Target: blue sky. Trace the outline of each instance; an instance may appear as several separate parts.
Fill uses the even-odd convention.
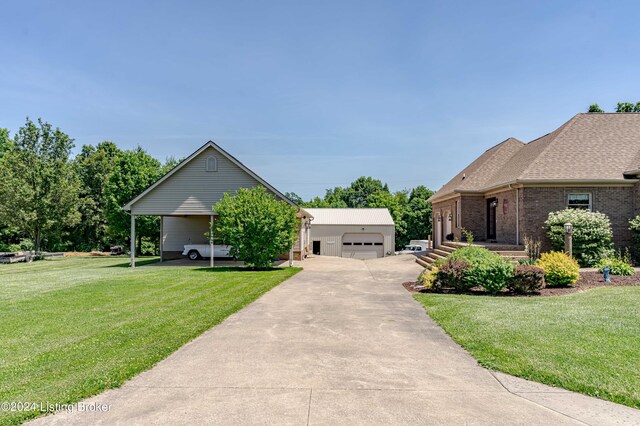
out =
[[[636,40],[640,3],[632,1],[455,1],[273,1],[141,2],[3,1],[0,31],[0,126],[15,132],[27,116],[47,120],[74,137],[78,146],[111,139],[124,149],[139,145],[158,158],[186,156],[211,138],[283,192],[292,190],[306,198],[324,194],[325,188],[347,184],[363,174],[388,182],[393,191],[422,184],[435,190],[486,149],[511,136],[527,141],[552,130],[595,101],[610,111],[619,100],[640,101],[640,48]]]

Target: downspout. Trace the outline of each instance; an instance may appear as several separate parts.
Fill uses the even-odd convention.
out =
[[[516,226],[516,245],[520,245],[519,226],[519,188],[517,187],[515,188],[516,192],[516,216],[515,220]],[[508,185],[509,189],[513,189],[511,184]]]
[[[519,217],[519,188],[516,188],[516,245],[520,245]]]

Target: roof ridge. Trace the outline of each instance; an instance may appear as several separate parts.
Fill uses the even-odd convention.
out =
[[[534,166],[545,153],[549,148],[554,141],[564,133],[570,127],[577,121],[576,118],[580,115],[587,113],[578,113],[568,120],[555,130],[551,132],[546,134],[545,136],[553,134],[555,132],[559,132],[551,138],[551,140],[547,144],[531,163],[520,173],[520,177],[525,176],[528,171]],[[533,141],[540,139],[539,138]]]

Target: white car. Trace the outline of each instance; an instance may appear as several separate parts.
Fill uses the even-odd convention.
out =
[[[418,245],[412,245],[406,245],[404,249],[400,251],[396,252],[396,255],[405,254],[414,254],[422,252],[425,252],[426,250],[427,249],[422,246]]]
[[[209,244],[191,244],[189,245],[185,245],[182,254],[183,256],[187,256],[191,260],[196,260],[202,258],[211,258],[211,250]],[[214,258],[223,257],[231,257],[230,253],[231,246],[227,245],[214,245]]]

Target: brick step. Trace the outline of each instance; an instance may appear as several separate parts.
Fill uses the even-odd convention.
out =
[[[442,257],[445,257],[452,253],[454,251],[449,251],[438,249],[434,249],[430,252],[436,254]]]

